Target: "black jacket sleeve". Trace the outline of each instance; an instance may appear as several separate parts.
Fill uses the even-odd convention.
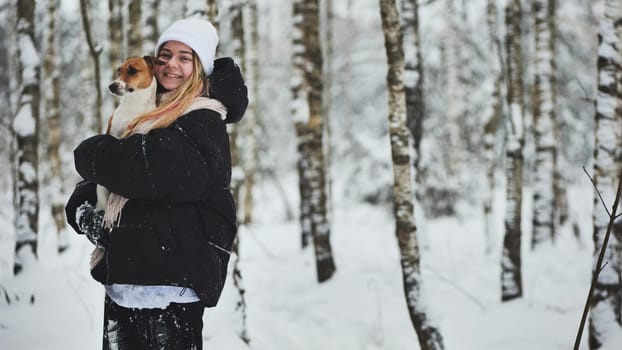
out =
[[[212,186],[218,182],[222,169],[230,169],[229,146],[225,124],[215,112],[203,109],[191,112],[181,117],[169,127],[152,130],[146,134],[136,134],[124,139],[117,139],[109,135],[97,135],[83,141],[74,151],[74,155],[76,170],[85,180],[101,184],[110,190],[127,198],[159,199],[177,202],[186,202],[204,199]]]
[[[84,204],[90,204],[91,206],[95,206],[97,201],[96,184],[84,180],[77,183],[72,193],[65,206],[65,213],[68,224],[78,233],[82,233],[76,217],[77,208]]]
[[[222,102],[227,108],[227,112],[226,123],[235,123],[241,120],[247,108],[249,102],[247,94],[247,88],[242,77],[239,66],[229,57],[222,57],[214,60],[214,69],[212,73],[209,77],[209,96]]]

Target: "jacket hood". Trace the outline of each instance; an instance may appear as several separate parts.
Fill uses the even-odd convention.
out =
[[[214,62],[214,69],[211,75],[209,75],[209,97],[219,100],[227,109],[226,123],[235,123],[241,120],[247,108],[249,101],[248,102],[247,88],[242,77],[239,66],[229,57],[218,58]]]

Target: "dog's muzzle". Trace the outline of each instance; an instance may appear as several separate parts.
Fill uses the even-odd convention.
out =
[[[130,88],[129,91],[128,90],[126,84],[121,81],[114,81],[109,85],[109,89],[112,94],[119,96],[123,96],[126,92],[132,92],[133,89]]]

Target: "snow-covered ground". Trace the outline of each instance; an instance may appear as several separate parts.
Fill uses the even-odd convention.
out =
[[[235,311],[235,295],[230,278],[218,308],[206,310],[204,336],[206,349],[315,350],[417,349],[417,339],[410,322],[403,294],[397,245],[392,217],[388,209],[362,205],[350,206],[346,209],[335,209],[332,230],[332,244],[338,271],[330,281],[320,285],[316,284],[312,250],[300,251],[297,223],[258,213],[258,223],[241,229],[241,264],[246,291],[247,323],[251,346],[247,346],[235,336],[240,314]],[[420,231],[425,231],[425,247],[421,247],[424,290],[428,308],[444,338],[446,349],[474,350],[525,349],[536,350],[567,349],[572,348],[589,285],[592,250],[590,221],[592,202],[592,189],[587,185],[571,192],[572,216],[582,230],[581,241],[576,240],[570,229],[564,230],[555,245],[546,247],[535,253],[528,250],[529,235],[524,233],[523,268],[524,298],[507,303],[500,303],[500,253],[503,205],[495,207],[498,229],[494,252],[485,255],[482,217],[478,208],[463,207],[461,218],[449,218],[420,222]],[[104,290],[88,276],[87,264],[90,248],[88,240],[71,234],[71,249],[60,257],[50,253],[54,238],[42,239],[40,266],[16,278],[5,278],[0,284],[12,298],[18,294],[21,301],[0,300],[0,349],[57,350],[97,349],[100,345]],[[529,215],[525,215],[524,232],[529,232]],[[587,332],[585,332],[581,349],[587,349]],[[9,241],[0,241],[4,252]],[[30,304],[30,295],[34,295],[35,302]],[[259,210],[271,210],[267,204]]]

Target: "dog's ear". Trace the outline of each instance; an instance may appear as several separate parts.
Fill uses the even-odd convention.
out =
[[[157,63],[157,59],[154,56],[146,55],[142,57],[147,63],[151,70],[152,69],[154,68],[156,63]]]

